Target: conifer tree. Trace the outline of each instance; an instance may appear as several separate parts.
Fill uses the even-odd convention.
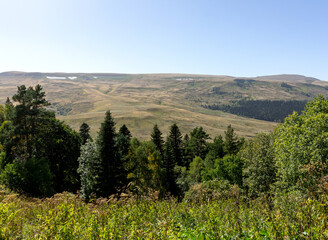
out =
[[[126,137],[129,142],[130,142],[130,141],[132,137],[131,133],[125,124],[123,124],[119,130],[119,134],[121,134]]]
[[[90,129],[89,125],[87,123],[83,122],[80,127],[80,131],[79,131],[82,141],[82,145],[84,145],[88,139],[92,140],[92,139],[89,133]]]
[[[230,155],[234,155],[237,154],[240,149],[241,145],[242,142],[238,139],[238,137],[235,133],[233,128],[232,128],[230,124],[227,128],[227,131],[225,131],[225,136],[224,149],[226,153]]]
[[[186,147],[186,153],[190,156],[187,158],[188,164],[187,162],[188,166],[192,160],[197,156],[202,157],[200,158],[204,159],[208,151],[208,147],[207,142],[206,142],[209,136],[203,129],[202,127],[197,127],[193,129],[193,130],[190,134],[190,139]]]
[[[155,144],[157,148],[160,152],[163,157],[164,152],[163,148],[164,144],[164,142],[161,131],[159,129],[157,124],[155,124],[153,128],[153,132],[151,134],[151,141]]]
[[[170,129],[170,132],[168,137],[167,140],[168,151],[170,151],[170,156],[172,157],[172,161],[173,161],[175,165],[183,166],[183,147],[182,136],[178,126],[176,125],[178,124],[173,124]]]
[[[171,144],[168,138],[167,141],[165,144],[165,154],[163,160],[163,165],[162,163],[164,177],[165,189],[169,192],[176,196],[179,192],[178,193],[178,188],[176,182],[177,177],[175,172],[174,169],[176,165],[175,161],[174,160],[174,154],[172,150]]]
[[[123,168],[124,170],[123,164],[119,156],[117,147],[116,140],[117,135],[115,131],[115,123],[109,110],[106,113],[105,119],[101,126],[97,142],[98,143],[101,162],[101,172],[99,175],[99,191],[100,196],[107,197],[112,194],[116,193],[118,189],[122,187],[125,178]]]
[[[120,129],[117,138],[117,146],[119,153],[120,156],[125,162],[125,158],[128,153],[130,145],[130,143],[132,136],[129,130],[124,123]]]

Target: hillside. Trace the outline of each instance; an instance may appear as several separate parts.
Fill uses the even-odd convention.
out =
[[[228,124],[232,124],[240,136],[249,137],[260,131],[271,131],[277,123],[239,116],[225,112],[204,108],[205,105],[233,105],[241,101],[256,100],[287,100],[302,101],[311,99],[319,94],[328,95],[328,83],[317,79],[296,75],[287,75],[265,76],[250,78],[239,78],[228,76],[198,75],[186,74],[126,74],[104,73],[47,73],[5,72],[0,74],[0,102],[4,103],[7,96],[12,96],[16,91],[18,85],[26,84],[27,86],[41,84],[46,92],[49,100],[52,104],[50,108],[55,111],[58,117],[76,129],[84,121],[90,124],[93,136],[98,131],[100,124],[103,120],[105,111],[110,109],[117,123],[118,127],[124,123],[130,128],[133,135],[147,140],[153,126],[156,122],[162,131],[166,132],[172,123],[181,123],[183,133],[189,132],[193,128],[197,126],[203,126],[208,133],[213,137],[218,134],[222,134]]]

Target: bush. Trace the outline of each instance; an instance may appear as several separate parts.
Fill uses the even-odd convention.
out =
[[[16,191],[21,191],[22,185],[22,184],[25,180],[25,174],[24,169],[21,164],[16,161],[14,161],[14,162],[5,166],[0,175],[0,182],[5,185],[5,186],[11,190]]]
[[[52,181],[52,177],[49,166],[47,162],[44,158],[40,159],[31,158],[26,160],[26,162],[22,162],[16,159],[13,163],[7,164],[3,170],[0,175],[0,182],[10,189],[15,191],[28,194],[34,196],[47,196],[53,193],[53,190],[51,185]]]
[[[243,165],[241,160],[239,156],[233,155],[226,155],[224,158],[220,159],[216,159],[214,164],[214,168],[205,168],[202,172],[202,180],[205,181],[216,179],[224,180],[228,180],[231,184],[237,184],[242,187],[242,171]]]
[[[219,200],[223,198],[227,198],[231,196],[231,192],[233,185],[230,184],[229,181],[225,180],[219,180],[215,179],[215,180],[208,181],[203,183],[199,183],[192,186],[190,188],[188,192],[186,192],[184,199],[185,202],[192,202],[201,203],[211,201]]]

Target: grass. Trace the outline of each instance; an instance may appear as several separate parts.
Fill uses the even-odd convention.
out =
[[[268,132],[273,130],[277,124],[270,122],[260,121],[202,108],[202,104],[215,104],[225,103],[242,98],[261,99],[310,99],[303,94],[305,90],[311,96],[322,93],[327,95],[328,91],[323,87],[328,85],[317,80],[315,84],[308,84],[301,76],[299,81],[296,75],[291,81],[287,80],[292,76],[287,76],[286,82],[303,90],[301,91],[287,92],[280,86],[285,76],[278,76],[278,80],[262,77],[259,81],[253,82],[245,87],[239,87],[233,77],[180,74],[138,74],[134,75],[120,74],[84,74],[78,73],[72,74],[58,73],[54,74],[48,73],[24,73],[14,72],[10,74],[0,74],[0,101],[4,102],[7,96],[12,96],[16,90],[16,86],[23,84],[30,86],[41,84],[46,92],[49,101],[71,109],[66,116],[58,116],[78,131],[81,122],[87,122],[91,128],[91,134],[95,137],[107,110],[111,110],[119,128],[121,124],[126,124],[134,136],[144,140],[149,139],[149,135],[155,122],[159,125],[163,133],[167,133],[171,124],[176,123],[181,127],[184,134],[190,132],[194,127],[203,126],[205,130],[209,132],[212,138],[219,134],[223,134],[228,124],[232,124],[238,135],[246,137],[252,137],[258,132]],[[53,76],[77,76],[75,80],[47,79],[48,75]],[[212,91],[214,87],[218,87],[226,94],[216,94]]]
[[[146,199],[141,200],[129,199],[119,201],[100,199],[93,203],[86,204],[76,195],[67,193],[57,194],[51,198],[41,199],[26,198],[1,190],[0,195],[0,239],[326,239],[328,235],[327,221],[328,223],[327,205],[317,201],[293,197],[283,197],[276,199],[273,208],[263,199],[251,200],[243,200],[235,198],[221,200],[214,202],[199,203],[183,202],[179,203],[172,199],[161,201]]]

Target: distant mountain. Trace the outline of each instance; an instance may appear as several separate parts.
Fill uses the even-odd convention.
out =
[[[232,124],[239,135],[249,137],[260,131],[271,131],[278,123],[257,120],[253,118],[266,119],[275,121],[295,110],[301,109],[302,104],[320,94],[328,97],[328,82],[322,81],[318,79],[299,75],[284,75],[262,76],[251,78],[209,75],[181,74],[131,74],[109,73],[52,73],[30,72],[13,72],[0,72],[0,102],[4,103],[7,96],[12,96],[16,91],[18,86],[24,84],[30,87],[40,83],[46,92],[49,100],[52,104],[50,108],[63,120],[70,124],[76,130],[84,120],[90,125],[93,135],[97,132],[106,110],[110,109],[119,125],[125,123],[132,131],[134,135],[145,139],[149,137],[152,127],[156,122],[165,133],[173,122],[182,126],[182,131],[186,133],[196,126],[203,126],[213,137],[217,134],[222,134],[228,124]],[[276,107],[272,115],[269,109],[272,101]],[[267,111],[253,111],[252,108],[260,109],[260,105]],[[279,113],[280,106],[284,106],[284,114]],[[284,101],[290,101],[286,105]]]

